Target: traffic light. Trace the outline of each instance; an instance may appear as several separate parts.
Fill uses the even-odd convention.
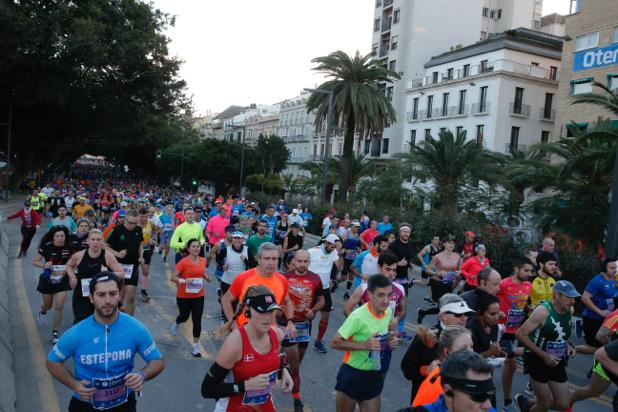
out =
[[[156,159],[161,159],[161,151],[162,150],[158,149],[156,151]]]
[[[198,181],[195,179],[193,179],[192,182],[192,184],[194,187],[198,185]]]

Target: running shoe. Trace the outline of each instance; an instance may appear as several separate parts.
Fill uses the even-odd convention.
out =
[[[435,303],[432,299],[431,297],[426,297],[425,296],[424,301],[431,304],[435,304]]]
[[[151,299],[146,290],[142,289],[140,293],[140,298],[145,302],[149,302],[150,300]]]
[[[43,312],[39,311],[36,316],[36,321],[39,326],[43,325],[45,322],[46,313],[41,313]]]
[[[419,325],[422,324],[424,317],[424,313],[423,309],[419,308],[417,308],[417,322]]]
[[[576,336],[579,338],[581,338],[583,334],[583,322],[581,319],[577,319],[575,323],[575,328]]]
[[[350,295],[348,291],[346,291],[343,296],[344,301],[345,300],[348,300],[350,297]]]
[[[199,348],[199,344],[193,344],[193,346],[191,352],[192,356],[197,357],[197,358],[201,357],[201,354]]]
[[[519,408],[521,412],[529,412],[530,408],[529,403],[528,405],[528,400],[525,395],[521,394],[517,394],[514,398],[514,402],[516,403]]]
[[[172,336],[176,336],[177,334],[178,328],[178,324],[174,322],[171,327],[170,330]]]
[[[59,332],[55,330],[53,330],[51,336],[50,341],[52,344],[56,344],[59,340]]]
[[[321,341],[315,341],[313,347],[314,350],[320,353],[325,354],[327,353],[327,350],[324,346]]]
[[[398,333],[398,338],[405,341],[411,341],[413,337],[410,335],[408,335],[405,331]]]
[[[503,412],[518,412],[519,409],[515,402],[511,402],[509,405],[505,405],[501,410]]]
[[[527,395],[531,397],[535,397],[530,381],[529,383],[528,381],[525,387],[525,390],[524,390]]]
[[[304,405],[300,399],[294,399],[294,412],[304,412]]]

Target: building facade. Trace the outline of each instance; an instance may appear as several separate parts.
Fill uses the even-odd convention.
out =
[[[564,45],[560,84],[558,94],[558,102],[555,135],[562,137],[568,137],[573,136],[573,128],[577,127],[583,130],[587,128],[600,117],[616,120],[609,112],[603,110],[597,106],[585,104],[577,105],[572,105],[573,97],[580,94],[594,92],[602,93],[600,89],[593,87],[593,82],[597,82],[607,85],[613,92],[618,92],[618,5],[615,0],[581,0],[572,2],[571,14],[566,17],[566,33],[567,37]]]
[[[442,0],[376,0],[373,25],[372,50],[376,57],[385,66],[400,74],[401,79],[394,84],[385,86],[385,92],[392,102],[398,117],[395,123],[386,125],[381,141],[365,142],[364,147],[373,146],[368,152],[372,157],[388,157],[405,149],[407,139],[406,130],[406,90],[413,87],[412,81],[426,74],[424,64],[434,56],[449,50],[453,50],[466,44],[472,44],[493,34],[520,27],[532,29],[540,28],[542,0],[468,0],[464,1]]]
[[[489,150],[505,153],[515,150],[525,151],[528,146],[551,139],[554,126],[555,110],[555,96],[558,90],[558,83],[562,41],[560,37],[526,29],[518,29],[509,32],[493,35],[488,39],[438,55],[427,62],[424,77],[412,80],[412,86],[406,90],[406,124],[405,129],[407,150],[429,136],[436,138],[441,131],[449,130],[455,134],[465,132],[468,139],[475,139],[483,144]]]

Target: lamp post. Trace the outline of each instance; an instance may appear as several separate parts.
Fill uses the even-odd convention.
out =
[[[5,123],[0,123],[0,125],[7,127],[7,161],[5,174],[6,178],[5,185],[5,201],[9,202],[8,196],[10,180],[11,154],[12,125],[13,99],[9,99],[8,116],[8,121]]]
[[[332,90],[316,89],[311,89],[305,88],[304,91],[315,93],[327,94],[328,96],[327,128],[325,142],[325,148],[323,157],[322,174],[321,197],[321,202],[324,203],[326,202],[326,189],[327,185],[328,163],[328,158],[329,154],[328,152],[330,140],[332,129],[334,106],[334,93]]]

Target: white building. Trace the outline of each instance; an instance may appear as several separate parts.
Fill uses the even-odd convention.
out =
[[[406,93],[405,136],[408,150],[427,136],[437,137],[440,131],[447,129],[455,133],[465,131],[468,138],[482,142],[487,149],[505,153],[513,149],[524,150],[530,145],[544,141],[550,141],[555,117],[556,94],[558,89],[558,70],[561,60],[562,38],[548,34],[526,29],[517,29],[509,32],[492,36],[488,39],[434,57],[426,63],[423,77],[411,81]]]
[[[372,40],[372,50],[383,65],[401,74],[401,80],[386,88],[385,92],[390,97],[398,116],[397,122],[385,128],[381,142],[373,142],[371,156],[388,156],[403,151],[406,139],[405,132],[406,95],[405,89],[411,87],[412,80],[421,77],[425,74],[424,64],[433,56],[466,44],[472,44],[493,34],[520,27],[535,29],[540,28],[542,0],[377,0],[374,15],[374,30]]]

